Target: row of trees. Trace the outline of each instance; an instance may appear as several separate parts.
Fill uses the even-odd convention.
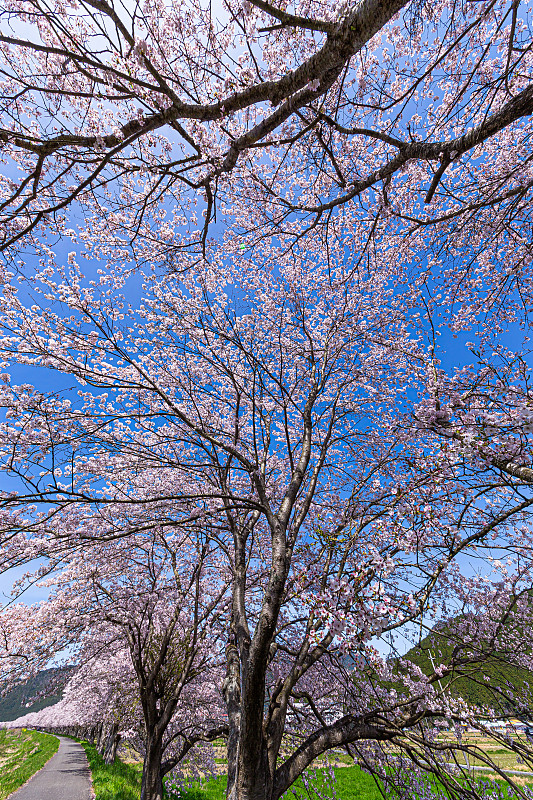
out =
[[[488,648],[502,647],[498,630],[515,604],[526,614],[530,579],[530,427],[528,382],[520,359],[507,360],[506,372],[480,366],[450,381],[427,355],[419,337],[408,335],[414,300],[396,286],[374,298],[372,281],[363,292],[344,264],[333,267],[303,262],[274,274],[239,264],[239,286],[247,285],[247,299],[228,286],[228,268],[190,280],[185,290],[178,279],[145,276],[144,306],[126,317],[117,289],[125,277],[105,275],[105,290],[85,285],[76,267],[57,268],[59,276],[40,273],[40,287],[55,304],[26,311],[20,291],[4,297],[5,357],[74,377],[77,388],[44,393],[25,385],[4,385],[3,461],[26,487],[5,497],[6,509],[36,508],[5,533],[17,542],[16,553],[45,559],[40,574],[55,590],[37,612],[15,605],[5,611],[7,663],[22,677],[28,665],[44,664],[56,651],[78,644],[82,664],[95,654],[127,653],[135,678],[144,727],[145,797],[159,797],[162,776],[195,741],[227,737],[229,784],[232,795],[279,797],[318,756],[336,747],[370,740],[412,749],[414,739],[439,752],[424,721],[465,715],[437,683],[448,671],[480,669]],[[410,678],[407,695],[387,689],[387,668],[372,652],[372,638],[458,610],[476,615],[475,633],[462,632],[460,649],[431,676]],[[190,729],[180,728],[179,719],[192,699],[202,710],[200,686],[224,699],[224,710],[213,703],[213,714],[185,714]],[[507,654],[517,665],[531,668],[526,623]],[[463,569],[463,554],[494,564],[494,574]],[[165,748],[180,741],[174,756],[165,758]],[[506,564],[494,560],[493,550],[506,552]]]
[[[0,301],[2,384],[2,568],[37,563],[36,571],[21,579],[0,617],[2,673],[6,683],[22,680],[63,653],[80,668],[52,720],[131,736],[144,756],[142,800],[161,800],[165,774],[208,769],[208,743],[227,741],[228,800],[278,800],[318,758],[342,747],[397,791],[424,792],[418,774],[437,774],[451,797],[480,797],[481,786],[449,768],[457,748],[476,753],[464,740],[445,747],[437,735],[442,726],[483,725],[490,714],[468,706],[449,689],[457,675],[484,682],[483,664],[496,656],[530,671],[531,506],[533,418],[527,329],[531,304],[531,10],[520,3],[320,3],[225,2],[218,12],[195,2],[122,5],[84,1],[68,7],[34,0],[10,0],[2,18],[3,78],[3,295]],[[374,642],[412,635],[456,615],[455,640],[430,673],[380,657]],[[16,596],[35,579],[49,586],[50,599],[29,610]],[[498,686],[508,706],[531,714],[527,687]],[[520,740],[510,745],[530,764],[529,748]]]

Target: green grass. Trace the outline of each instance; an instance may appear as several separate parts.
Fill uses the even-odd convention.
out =
[[[337,797],[341,800],[382,800],[382,797],[372,777],[356,766],[335,769],[337,781]],[[225,800],[226,779],[225,775],[210,781],[203,787],[197,787],[181,795],[181,800]],[[309,794],[300,778],[284,796],[288,800],[309,800]],[[328,796],[324,791],[330,783],[329,775],[323,771],[319,771],[318,777],[320,792]]]
[[[127,764],[117,759],[114,765],[106,765],[93,746],[86,742],[82,742],[88,757],[92,775],[95,800],[139,800],[142,768],[142,764]],[[336,795],[339,800],[382,800],[382,796],[372,777],[357,766],[336,768]],[[165,796],[170,800],[225,800],[226,776],[221,776],[202,785],[197,785],[179,795],[170,792]],[[300,778],[284,796],[286,800],[309,800],[310,796]],[[318,774],[319,788],[324,797],[332,796],[331,790],[327,793],[330,782],[328,772],[319,769]],[[442,794],[435,785],[434,793],[438,796]]]
[[[384,800],[373,778],[357,766],[335,768],[336,780],[336,797],[340,800]],[[182,795],[179,800],[225,800],[226,777],[220,777],[203,787],[197,787]],[[316,795],[308,792],[300,778],[284,795],[285,800],[312,800]],[[318,788],[323,797],[333,797],[333,791],[329,789],[330,783],[329,774],[321,769],[318,773]],[[446,796],[438,780],[434,778],[427,778],[431,784],[432,793],[438,798],[442,798]],[[491,787],[497,782],[504,791],[506,787],[503,781],[491,781],[479,775],[479,784]],[[386,794],[392,797],[391,793],[387,790]],[[507,793],[512,797],[512,792]]]
[[[181,800],[225,800],[225,792],[227,781],[226,776],[221,776],[207,782],[202,786],[196,786],[180,794],[169,794],[169,798],[175,798]]]
[[[113,765],[106,765],[94,746],[85,742],[81,742],[87,754],[92,776],[95,800],[138,800],[140,793],[142,764],[127,764],[117,759]],[[372,778],[357,767],[337,768],[338,797],[342,800],[383,800]],[[181,800],[225,800],[226,776],[221,776],[201,786],[197,785],[180,795],[168,793],[169,800],[175,798]],[[286,795],[287,800],[294,798],[302,799],[309,797],[300,779]],[[329,778],[325,777],[323,783],[327,784]]]
[[[357,766],[341,767],[334,769],[336,777],[336,796],[341,800],[383,800],[378,788],[372,777]],[[295,797],[299,800],[309,800],[309,794],[300,778],[284,796],[288,800]],[[330,783],[329,773],[320,770],[318,777],[318,788],[325,796],[333,796],[331,791],[328,795],[327,788]]]
[[[80,742],[85,750],[91,771],[95,800],[139,800],[140,795],[142,772],[142,764],[138,763],[130,764],[117,759],[114,764],[107,765],[94,746],[85,741]],[[212,782],[205,788],[196,787],[190,791],[179,796],[181,800],[222,800],[226,783],[225,777]],[[169,800],[178,796],[171,793],[167,793]]]
[[[95,795],[95,800],[139,800],[141,784],[142,764],[127,764],[117,759],[114,764],[107,765],[94,746],[85,741],[80,742],[85,750],[91,771],[93,788]]]
[[[42,768],[45,764],[55,753],[59,746],[59,740],[54,736],[24,729],[16,730],[0,729],[0,800],[4,800],[13,792],[25,783],[35,773]]]

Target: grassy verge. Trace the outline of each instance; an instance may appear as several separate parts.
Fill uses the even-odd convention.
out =
[[[318,770],[316,787],[323,798],[331,798],[335,797],[339,800],[383,800],[383,796],[371,775],[355,766],[335,768],[336,786],[332,787],[328,771]],[[199,786],[180,796],[180,800],[225,800],[226,778],[222,776],[202,787]],[[306,788],[303,782],[300,778],[284,795],[284,800],[312,800],[318,796]],[[498,783],[503,791],[503,796],[513,797],[512,791],[508,791],[503,781],[491,781],[481,776],[475,776],[475,780],[481,790],[480,794],[486,793],[491,794],[494,788],[494,783]],[[437,800],[446,796],[442,786],[436,779],[428,778],[428,796],[434,795]],[[385,790],[386,795],[393,797],[389,790]]]
[[[59,741],[56,737],[46,734],[24,729],[0,729],[0,800],[4,800],[13,792],[25,783],[35,773],[42,768],[58,749]]]
[[[142,767],[140,763],[129,764],[117,759],[114,764],[107,765],[94,746],[85,741],[80,742],[85,750],[91,771],[95,800],[139,800],[141,787]],[[205,788],[197,787],[190,791],[179,796],[172,793],[167,794],[168,800],[197,800],[223,800],[226,778],[213,781]]]
[[[336,777],[335,796],[341,800],[384,800],[372,777],[363,771],[357,766],[334,768]],[[300,778],[285,795],[286,799],[309,800],[310,795]],[[331,781],[327,772],[318,772],[317,785],[321,795],[327,797],[334,796],[331,790]]]
[[[140,796],[142,764],[127,764],[117,759],[114,764],[106,765],[94,746],[85,741],[80,742],[85,750],[90,767],[95,800],[138,800]]]
[[[356,766],[336,768],[336,797],[340,800],[384,800],[381,795],[372,777]],[[222,776],[214,780],[210,781],[203,787],[197,787],[181,796],[181,800],[225,800],[226,777]],[[288,800],[308,800],[312,796],[300,778],[284,796]],[[318,771],[318,786],[321,795],[327,797],[333,797],[330,787],[329,773]]]
[[[139,800],[142,768],[142,764],[128,764],[118,760],[112,765],[106,765],[93,746],[86,742],[82,742],[88,757],[92,775],[95,800]],[[340,800],[382,800],[382,796],[372,777],[356,766],[336,767],[336,797]],[[166,793],[167,800],[225,800],[226,776],[221,776],[202,785],[198,785],[181,794]],[[309,800],[310,795],[301,778],[284,796],[286,800]],[[323,797],[332,796],[328,772],[318,771],[318,787]],[[438,797],[443,795],[438,786],[432,785],[429,791]],[[490,787],[490,783],[480,776],[480,781]]]
[[[117,759],[113,765],[106,765],[94,747],[86,742],[81,742],[87,754],[92,776],[95,800],[139,800],[142,768],[141,764],[127,764]],[[337,794],[340,800],[383,800],[372,778],[357,767],[337,768]],[[226,776],[222,776],[201,786],[197,786],[179,795],[167,793],[168,800],[225,800]],[[286,795],[287,799],[296,798],[308,799],[309,794],[300,780]],[[327,783],[329,778],[325,777],[323,783]]]

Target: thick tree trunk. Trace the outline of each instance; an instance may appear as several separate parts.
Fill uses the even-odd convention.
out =
[[[228,645],[226,653],[227,657],[227,672],[223,687],[223,693],[225,698],[229,725],[229,733],[227,743],[227,757],[228,761],[227,774],[227,797],[233,800],[238,772],[239,737],[241,717],[240,706],[241,702],[240,679],[240,666],[237,648],[233,645]]]
[[[228,767],[234,758],[236,762],[235,774],[231,785],[228,779],[227,800],[272,800],[273,772],[269,763],[267,739],[265,735],[264,724],[266,656],[253,672],[249,671],[249,664],[240,672],[245,676],[242,682],[242,692],[238,697],[240,709],[238,734],[233,745],[234,753],[230,752],[232,742],[231,734],[228,742]],[[228,708],[228,717],[230,709],[228,701],[231,699],[228,685],[226,693],[226,701]],[[228,656],[228,674],[230,671],[231,662]],[[237,691],[233,700],[237,702]],[[276,763],[274,757],[272,766]]]
[[[272,777],[269,770],[266,749],[257,762],[245,762],[240,758],[233,786],[227,796],[229,800],[272,800],[272,792],[273,786]]]
[[[162,800],[163,794],[163,787],[161,770],[162,752],[161,742],[157,741],[152,741],[148,738],[145,758],[144,759],[140,800]]]

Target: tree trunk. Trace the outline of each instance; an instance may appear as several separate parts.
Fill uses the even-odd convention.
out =
[[[223,687],[223,693],[226,703],[229,726],[229,733],[227,743],[227,758],[228,762],[227,773],[227,797],[233,800],[238,772],[238,750],[241,717],[240,708],[241,701],[240,680],[240,666],[237,648],[233,645],[228,645],[226,650],[227,662],[227,672]]]
[[[102,722],[99,727],[96,746],[97,751],[102,757],[105,751],[106,733],[107,728],[104,723]]]
[[[234,784],[227,796],[228,800],[272,800],[272,794],[273,784],[268,765],[267,755],[265,750],[261,755],[258,763],[244,763],[240,758]]]
[[[104,760],[106,764],[113,764],[116,758],[117,748],[121,737],[118,731],[118,723],[113,723],[110,728],[108,734],[104,754]]]
[[[145,759],[144,757],[140,800],[162,800],[163,794],[163,787],[161,771],[162,751],[161,741],[151,741],[148,737]]]

